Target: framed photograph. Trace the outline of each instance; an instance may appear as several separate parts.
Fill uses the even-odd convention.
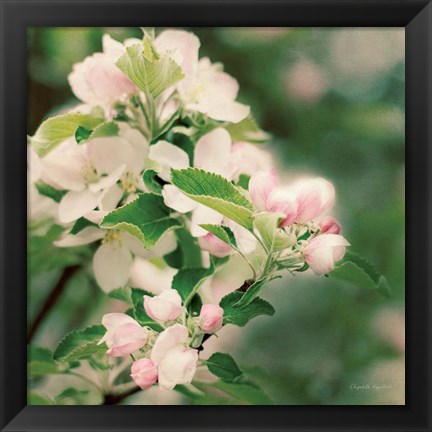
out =
[[[431,385],[431,89],[432,7],[429,1],[235,1],[231,3],[207,1],[1,1],[1,282],[0,429],[5,431],[60,430],[252,430],[319,430],[431,431]]]

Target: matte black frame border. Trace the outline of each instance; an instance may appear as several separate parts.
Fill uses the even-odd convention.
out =
[[[0,0],[1,56],[0,236],[0,306],[1,310],[0,401],[0,429],[6,431],[73,431],[77,430],[134,431],[202,430],[299,431],[338,430],[367,431],[431,431],[431,426],[431,261],[431,80],[431,45],[432,7],[429,0],[382,0],[328,1],[324,0],[278,1],[237,0],[233,1],[132,1],[90,0],[84,1]],[[183,406],[49,407],[26,406],[26,150],[23,144],[26,140],[26,27],[33,26],[144,26],[406,26],[406,117],[407,211],[406,215],[407,313],[407,406],[278,406],[272,407],[216,406],[187,407]]]

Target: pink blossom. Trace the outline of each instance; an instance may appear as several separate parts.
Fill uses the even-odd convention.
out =
[[[152,297],[145,295],[144,298],[144,307],[147,314],[154,320],[164,322],[174,320],[181,315],[182,311],[182,306],[181,308],[182,301],[178,291],[171,289],[166,289],[156,296]]]
[[[225,257],[231,255],[234,251],[228,244],[221,240],[212,233],[209,233],[204,236],[198,238],[198,242],[200,247],[204,250],[215,256],[220,258]]]
[[[319,275],[326,274],[332,271],[336,262],[343,258],[346,248],[350,244],[343,236],[336,234],[323,234],[314,238],[304,247],[303,252],[304,258],[306,262],[315,274]]]
[[[115,64],[125,51],[125,46],[114,40],[108,35],[103,35],[103,52],[96,53],[73,66],[73,70],[68,78],[70,84],[73,92],[83,102],[94,105],[109,105],[114,102],[122,99],[129,94],[137,92],[137,88]],[[135,40],[126,41],[126,45],[130,45],[134,43],[138,44],[141,42],[137,39]]]
[[[188,330],[184,325],[176,324],[160,333],[154,344],[151,354],[151,359],[158,367],[158,382],[160,387],[164,389],[172,389],[178,384],[185,384],[191,382],[195,373],[198,359],[198,354],[197,350],[185,347],[189,335]]]
[[[296,195],[297,207],[297,213],[296,222],[303,223],[307,223],[321,215],[322,213],[333,205],[335,197],[335,190],[332,184],[323,178],[314,178],[301,180],[293,185],[293,189]]]
[[[126,356],[138,350],[144,346],[148,339],[148,335],[147,330],[140,326],[134,319],[127,315],[122,313],[111,313],[103,316],[102,321],[103,326],[108,330],[102,339],[97,344],[101,344],[105,342],[109,349],[108,348],[107,354],[114,357]]]
[[[204,304],[201,309],[200,314],[200,321],[201,329],[206,333],[215,333],[222,328],[224,310],[217,305],[211,304]]]
[[[341,226],[338,221],[334,218],[332,217],[326,217],[320,221],[318,225],[321,231],[321,234],[327,233],[328,234],[339,234],[341,230]]]
[[[148,388],[152,386],[156,382],[158,378],[158,374],[157,367],[153,361],[149,359],[143,358],[134,362],[131,367],[131,376],[134,382],[143,390]]]

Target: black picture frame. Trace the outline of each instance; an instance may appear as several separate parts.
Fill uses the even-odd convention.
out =
[[[0,430],[5,431],[73,431],[77,430],[138,431],[196,430],[305,431],[331,430],[380,431],[431,431],[431,208],[431,100],[432,4],[426,0],[286,1],[163,1],[98,0],[76,1],[28,0],[1,0],[1,144],[0,148],[1,178],[0,230],[1,236],[1,288],[0,292],[1,346],[0,366],[1,406]],[[26,78],[26,27],[34,26],[144,26],[168,26],[406,26],[406,252],[406,309],[407,313],[406,406],[186,406],[26,406],[26,210]]]

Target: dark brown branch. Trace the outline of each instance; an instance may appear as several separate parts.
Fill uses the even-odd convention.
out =
[[[68,282],[74,274],[78,271],[80,267],[79,265],[75,265],[64,268],[63,273],[51,292],[45,300],[43,304],[31,326],[28,332],[27,339],[27,343],[30,343],[37,332],[41,324],[44,320],[63,293],[66,286]]]
[[[119,394],[108,394],[104,395],[104,400],[103,405],[115,405],[117,404],[126,398],[140,391],[141,390],[139,387],[135,387],[123,393]]]

